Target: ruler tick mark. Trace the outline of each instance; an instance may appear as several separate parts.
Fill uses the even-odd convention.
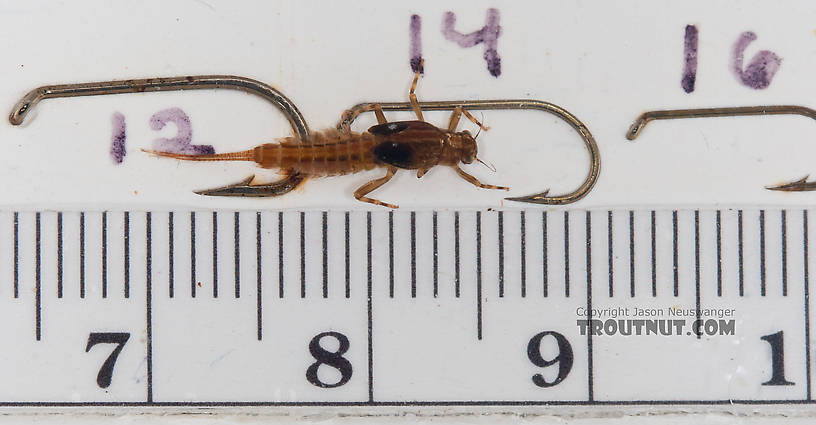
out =
[[[130,298],[130,216],[128,211],[124,211],[124,234],[123,238],[124,250],[124,298]]]
[[[497,215],[498,229],[498,237],[497,235],[498,243],[498,296],[503,299],[504,295],[504,220],[503,211],[499,211]]]
[[[460,265],[460,218],[459,211],[454,211],[454,250],[455,272],[454,280],[455,290],[455,297],[458,298],[460,297],[460,274],[461,270]]]
[[[570,276],[569,249],[570,245],[569,240],[570,239],[569,232],[569,212],[564,210],[564,273],[565,293],[565,297],[569,298],[570,292]]]
[[[679,269],[678,265],[679,261],[678,242],[678,213],[675,209],[672,213],[672,226],[673,232],[672,236],[673,256],[673,286],[674,296],[677,297],[679,296]]]
[[[613,214],[612,210],[609,210],[607,216],[607,232],[608,240],[607,238],[608,250],[608,295],[610,298],[614,296],[614,254],[613,250],[614,246],[613,241]]]
[[[300,270],[301,298],[306,298],[306,273],[305,250],[305,224],[306,220],[305,216],[305,212],[300,212]]]
[[[57,298],[63,298],[63,213],[58,211],[57,216]]]
[[[102,298],[107,298],[107,231],[107,211],[102,211],[102,246],[101,248],[102,252]]]
[[[653,209],[651,212],[651,267],[652,289],[652,296],[657,298],[657,278],[656,276],[657,272],[656,243],[656,213]]]
[[[760,296],[766,296],[766,264],[765,241],[765,211],[760,209],[759,218],[759,222],[760,254]]]
[[[807,401],[812,399],[811,387],[810,334],[809,311],[809,245],[808,210],[803,210],[803,263],[804,304],[805,320],[805,355],[806,377],[806,387]]]
[[[394,227],[393,212],[392,210],[388,212],[389,245],[389,297],[394,299]]]
[[[190,212],[190,283],[191,297],[194,298],[196,297],[196,229],[196,217],[195,212]]]
[[[146,358],[147,380],[147,403],[153,403],[153,381],[152,372],[153,368],[152,345],[152,214],[148,211],[145,216],[145,233],[146,239],[145,243],[146,261],[145,277],[146,287]]]
[[[548,212],[543,210],[542,215],[542,285],[543,297],[547,298],[548,294],[548,246]]]
[[[743,258],[744,260],[743,251],[743,211],[739,209],[738,214],[738,274],[739,296],[744,296],[744,277]]]
[[[240,298],[240,266],[241,262],[240,245],[240,213],[236,211],[234,214],[234,224],[233,228],[234,232],[234,298]]]
[[[217,211],[213,211],[212,214],[212,280],[213,284],[212,293],[213,298],[218,298],[218,215]]]
[[[585,231],[586,235],[586,282],[587,304],[587,311],[592,312],[592,275],[591,254],[592,250],[591,227],[591,212],[586,210],[586,227]],[[590,402],[594,401],[594,387],[593,364],[593,347],[592,332],[587,332],[587,351],[588,373],[588,399]]]
[[[256,211],[256,268],[257,288],[256,293],[257,327],[257,340],[262,341],[262,228],[261,213]]]
[[[372,214],[369,210],[366,214],[366,236],[367,278],[367,319],[368,353],[368,401],[372,404],[374,400],[373,385],[374,380],[373,373],[373,298],[372,269]]]
[[[41,340],[42,303],[41,296],[41,238],[41,213],[36,211],[35,218],[35,332],[36,342]]]
[[[411,250],[410,254],[411,258],[410,268],[411,276],[411,297],[416,298],[416,238],[416,212],[411,210],[410,215],[410,244]]]
[[[81,299],[85,298],[85,212],[80,212],[79,237],[79,257],[80,262],[79,267],[79,275],[80,297]],[[15,248],[15,272],[16,270],[16,250]]]
[[[169,298],[174,298],[174,226],[174,214],[172,211],[168,213],[168,286],[168,294]],[[80,233],[84,235],[84,232]]]
[[[526,215],[524,210],[520,210],[520,289],[522,298],[526,297]]]
[[[477,300],[477,339],[482,341],[482,277],[481,244],[481,217],[482,219],[481,211],[477,211],[476,214],[476,256],[477,292],[476,296]]]
[[[278,283],[279,289],[278,293],[280,299],[284,298],[284,216],[283,212],[279,212],[278,215]]]
[[[701,323],[701,289],[700,258],[700,237],[699,214],[699,210],[695,210],[694,215],[694,222],[695,228],[694,232],[695,242],[695,294],[696,308],[695,312],[697,323]],[[701,339],[701,333],[697,332],[697,339]]]
[[[345,251],[345,296],[347,299],[350,298],[350,287],[351,289],[350,280],[350,212],[346,211],[344,215],[345,245],[344,247]]]
[[[780,214],[781,214],[781,257],[782,277],[782,295],[787,297],[787,284],[788,276],[787,259],[787,217],[786,210],[782,210]]]
[[[14,255],[13,276],[13,298],[19,298],[19,213],[14,211],[13,216],[13,251]]]
[[[716,214],[716,231],[717,271],[717,293],[718,297],[722,297],[722,278],[723,274],[722,265],[722,234],[721,215],[721,211],[717,209]]]
[[[635,297],[635,247],[634,216],[634,211],[630,209],[629,214],[629,255],[630,289],[630,297]]]
[[[432,216],[432,233],[433,255],[433,297],[436,298],[438,297],[438,231],[438,216],[437,211],[433,211]]]
[[[328,212],[323,210],[322,215],[322,292],[323,298],[328,298]]]

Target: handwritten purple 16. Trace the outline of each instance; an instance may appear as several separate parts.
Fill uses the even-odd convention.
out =
[[[744,52],[748,45],[757,39],[757,35],[751,31],[742,33],[738,39],[734,44],[733,53],[733,71],[735,75],[743,85],[755,89],[764,89],[768,87],[781,64],[781,59],[774,53],[767,50],[763,50],[754,55],[747,67],[743,71]]]
[[[697,67],[698,33],[696,26],[692,25],[687,25],[685,29],[685,34],[684,53],[685,61],[683,75],[681,84],[683,89],[686,93],[690,93],[694,91],[695,87]]]
[[[195,145],[191,144],[192,136],[192,129],[189,117],[179,108],[175,107],[156,112],[150,119],[150,125],[152,129],[157,131],[163,129],[168,122],[174,123],[177,128],[177,135],[172,138],[159,138],[154,140],[152,146],[154,150],[182,154],[191,154],[195,155],[206,154],[211,154],[215,152],[213,145]]]
[[[744,67],[744,52],[748,45],[757,39],[757,35],[749,31],[741,34],[734,44],[732,54],[732,71],[740,83],[750,88],[759,90],[767,88],[781,65],[781,58],[771,51],[763,50],[754,55],[747,67]],[[681,86],[686,93],[692,93],[695,87],[697,67],[698,31],[694,25],[687,25],[685,30],[684,61],[684,68]]]

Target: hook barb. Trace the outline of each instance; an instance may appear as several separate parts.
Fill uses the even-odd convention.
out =
[[[547,196],[550,190],[548,189],[540,193],[524,196],[519,197],[505,198],[507,200],[515,201],[519,202],[538,203],[545,203],[541,201],[548,199]]]
[[[419,102],[421,109],[430,111],[453,110],[458,106],[468,110],[536,110],[553,114],[565,121],[580,135],[590,155],[589,171],[583,183],[572,192],[562,195],[548,196],[549,189],[538,193],[520,197],[506,198],[507,200],[548,205],[563,205],[578,201],[587,195],[597,181],[600,171],[600,155],[596,142],[586,126],[576,117],[560,106],[544,101],[528,99],[516,100],[476,100]],[[341,130],[348,130],[355,119],[362,113],[370,110],[370,106],[376,103],[363,103],[354,106],[344,113],[337,128]],[[377,103],[385,111],[411,111],[410,103],[399,102],[393,103]]]

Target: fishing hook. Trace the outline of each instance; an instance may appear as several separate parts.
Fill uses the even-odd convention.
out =
[[[634,140],[648,123],[653,120],[724,117],[737,116],[792,115],[801,115],[816,120],[816,110],[806,107],[794,105],[773,105],[771,106],[754,106],[686,109],[649,111],[640,115],[629,128],[626,137],[630,140]],[[801,179],[777,185],[764,187],[769,190],[786,191],[809,191],[816,190],[816,181],[807,181],[809,175]]]
[[[213,89],[228,89],[242,91],[259,96],[276,106],[287,118],[295,135],[306,140],[309,136],[308,126],[303,116],[292,101],[272,86],[250,78],[226,75],[200,75],[194,76],[123,80],[43,86],[30,91],[19,100],[9,116],[10,124],[21,125],[27,115],[42,99],[134,93]],[[265,184],[251,185],[254,175],[234,184],[223,187],[195,192],[203,195],[224,196],[248,196],[261,197],[284,190],[293,190],[306,177],[293,173],[282,180]]]
[[[506,198],[513,201],[552,205],[564,205],[580,200],[592,189],[598,178],[600,170],[600,155],[596,142],[586,126],[579,119],[563,108],[551,103],[538,100],[519,99],[517,100],[472,100],[450,101],[433,101],[419,102],[420,109],[433,111],[452,110],[459,107],[469,110],[520,110],[527,109],[543,111],[553,114],[570,124],[581,137],[590,155],[590,165],[588,174],[585,180],[577,189],[564,195],[548,196],[549,189],[542,192],[520,197]],[[363,112],[368,112],[375,103],[368,102],[355,105],[344,113],[342,119],[337,128],[343,130],[349,129],[354,120]],[[409,102],[377,103],[385,111],[409,111],[413,109]]]

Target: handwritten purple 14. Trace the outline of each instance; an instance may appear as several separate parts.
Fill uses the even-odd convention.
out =
[[[484,51],[483,56],[487,64],[487,69],[492,76],[497,77],[501,74],[501,59],[497,50],[498,39],[501,34],[500,15],[497,9],[491,8],[487,10],[486,23],[481,29],[467,34],[462,34],[455,30],[456,15],[450,11],[445,13],[441,30],[445,38],[456,43],[462,48],[469,48],[479,44],[484,44]],[[422,61],[421,16],[415,14],[410,17],[409,32],[410,41],[409,52],[410,57],[409,62],[413,72],[422,72],[420,65]]]
[[[467,34],[462,34],[455,30],[456,16],[453,12],[446,12],[443,19],[442,32],[446,39],[457,43],[462,47],[472,47],[480,43],[484,43],[484,51],[483,56],[487,64],[488,71],[492,76],[497,77],[501,74],[501,59],[497,50],[497,45],[498,39],[501,34],[501,26],[499,25],[500,15],[498,9],[492,8],[487,10],[485,25],[480,29],[474,32]]]
[[[410,36],[410,65],[413,72],[424,72],[420,69],[422,61],[421,25],[421,17],[415,14],[411,16],[409,28]]]
[[[757,35],[749,31],[741,34],[734,44],[732,54],[732,71],[740,83],[750,88],[760,90],[768,87],[779,68],[782,61],[780,57],[771,51],[763,50],[754,55],[747,67],[744,67],[744,52],[748,45],[757,39]],[[694,91],[696,79],[697,65],[698,31],[694,25],[687,25],[685,30],[684,61],[684,67],[681,86],[686,93],[690,93]]]

